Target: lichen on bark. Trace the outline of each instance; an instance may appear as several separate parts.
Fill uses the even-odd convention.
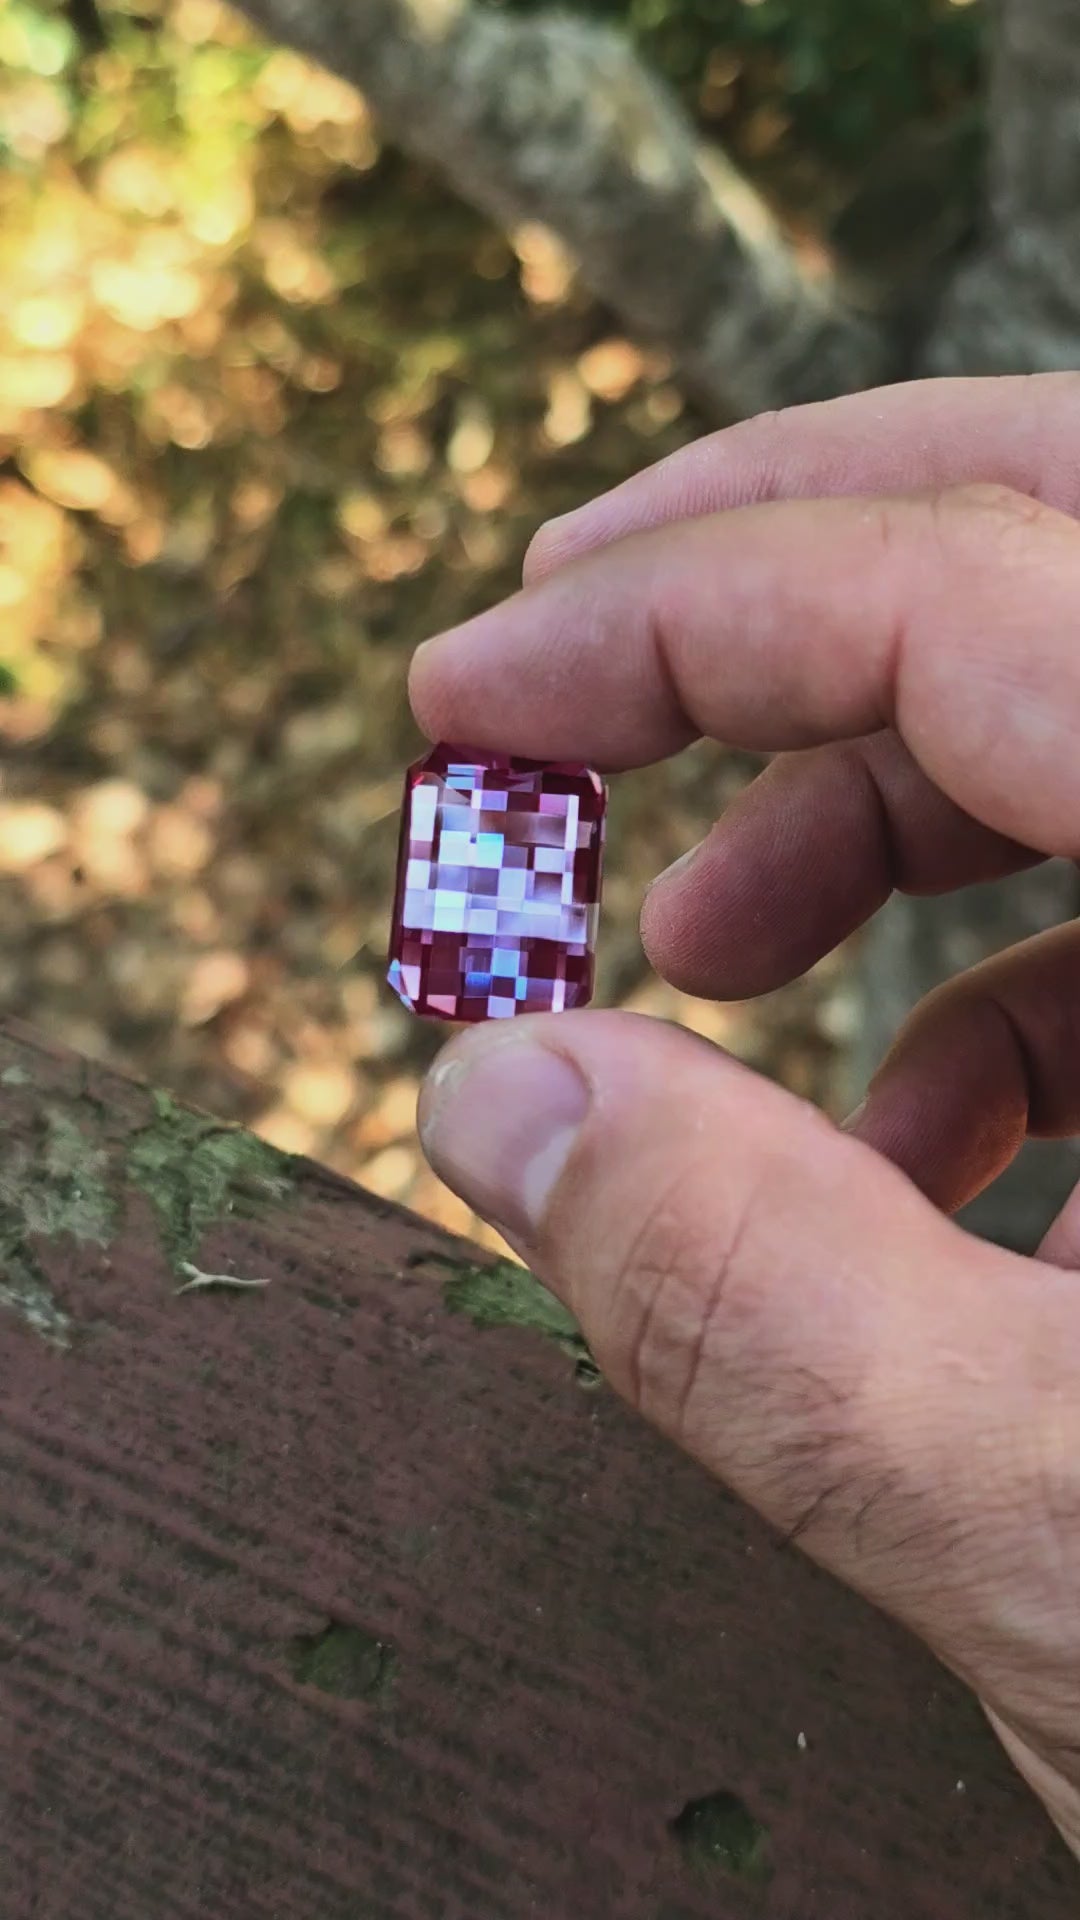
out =
[[[72,1345],[72,1320],[58,1301],[35,1251],[35,1240],[54,1240],[68,1234],[79,1243],[107,1247],[115,1231],[116,1205],[109,1185],[107,1152],[65,1106],[47,1105],[34,1117],[28,1141],[16,1140],[8,1147],[0,1164],[0,1302],[48,1342],[64,1349]],[[5,1085],[11,1085],[10,1069],[5,1072]]]
[[[44,1247],[70,1236],[79,1245],[108,1249],[120,1229],[126,1189],[133,1186],[149,1197],[156,1217],[162,1250],[174,1275],[189,1274],[202,1237],[223,1217],[248,1217],[287,1198],[294,1184],[287,1157],[241,1130],[184,1110],[165,1093],[153,1094],[154,1116],[112,1149],[105,1132],[105,1111],[85,1091],[65,1100],[21,1094],[35,1085],[32,1076],[17,1060],[3,1067],[0,1084],[30,1110],[14,1124],[0,1161],[0,1304],[59,1349],[73,1345],[75,1322],[68,1308],[61,1304],[47,1270]]]
[[[146,1194],[154,1208],[162,1244],[175,1274],[182,1275],[208,1229],[228,1215],[250,1216],[265,1206],[284,1202],[294,1185],[287,1157],[246,1132],[180,1108],[167,1093],[154,1093],[155,1119],[132,1138],[127,1155],[127,1180]]]
[[[595,1384],[600,1376],[589,1347],[573,1316],[527,1269],[510,1261],[499,1261],[487,1266],[461,1265],[443,1287],[444,1302],[451,1311],[467,1316],[477,1327],[523,1328],[552,1340],[575,1361],[578,1381],[585,1386]]]

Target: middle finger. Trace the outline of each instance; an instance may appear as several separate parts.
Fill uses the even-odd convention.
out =
[[[646,896],[642,917],[643,943],[656,970],[681,990],[707,998],[740,999],[771,991],[803,973],[869,919],[895,889],[914,894],[936,894],[1015,873],[1041,859],[1028,848],[979,824],[931,783],[893,730],[848,743],[780,756],[737,798],[699,848],[660,877]]]

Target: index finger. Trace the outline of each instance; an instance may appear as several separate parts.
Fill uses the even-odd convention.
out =
[[[606,769],[641,765],[675,751],[700,733],[755,751],[780,751],[896,727],[920,766],[952,800],[988,827],[1044,852],[1080,856],[1080,529],[1065,515],[995,485],[884,500],[844,499],[780,502],[673,524],[589,554],[416,654],[410,686],[420,725],[433,736],[537,758],[584,759]]]
[[[922,380],[755,416],[697,440],[539,530],[525,559],[525,579],[532,582],[587,552],[648,528],[767,500],[901,492],[993,481],[1075,514],[1078,503],[1076,450],[1080,434],[1080,378],[1074,372],[1049,375]]]

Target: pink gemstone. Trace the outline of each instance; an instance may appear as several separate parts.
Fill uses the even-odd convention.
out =
[[[406,1006],[421,1015],[465,1022],[510,1017],[522,1012],[559,1011],[587,1004],[592,992],[607,791],[598,775],[581,765],[554,765],[440,745],[407,773],[388,980]]]

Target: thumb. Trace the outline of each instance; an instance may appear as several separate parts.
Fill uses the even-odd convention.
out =
[[[1027,1262],[970,1239],[937,1212],[897,1169],[812,1109],[685,1033],[629,1014],[530,1017],[454,1040],[437,1065],[421,1101],[422,1139],[439,1174],[500,1228],[577,1316],[607,1378],[626,1398],[823,1562],[916,1628],[991,1695],[1011,1696],[1007,1670],[1021,1659],[1012,1626],[1026,1599],[1045,1616],[1057,1576],[1039,1551],[1048,1459],[1041,1409],[1060,1408],[1078,1359],[1077,1313],[1061,1274],[1045,1269],[1037,1292]]]

